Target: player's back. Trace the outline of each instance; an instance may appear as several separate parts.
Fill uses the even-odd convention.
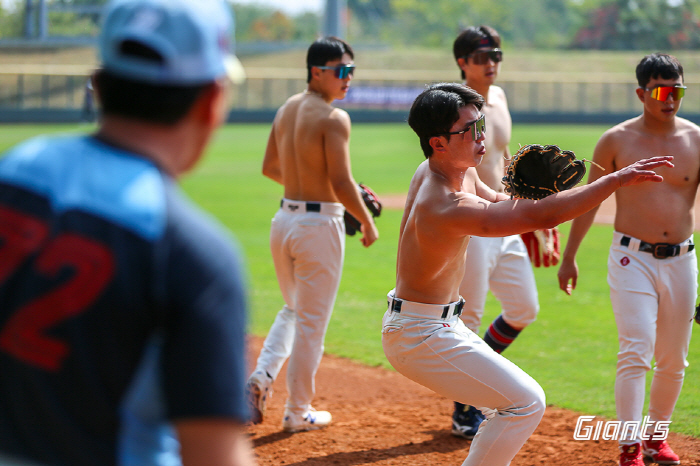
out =
[[[217,269],[240,279],[238,265],[219,236],[179,196],[176,186],[152,162],[88,137],[38,138],[18,146],[0,160],[0,452],[49,464],[94,465],[127,464],[161,464],[154,453],[169,450],[172,436],[165,423],[167,416],[177,415],[178,406],[187,398],[194,411],[199,402],[183,391],[187,384],[173,379],[193,372],[187,361],[177,367],[168,367],[181,359],[173,353],[207,343],[205,334],[195,343],[196,325],[189,318],[196,317],[201,290],[211,288],[213,271],[199,267],[205,256],[192,248],[206,249],[206,259],[218,261]],[[231,318],[244,329],[244,313],[235,312],[244,305],[221,294]],[[141,445],[127,441],[140,434]],[[177,342],[182,348],[168,348]],[[172,385],[159,391],[168,381]]]
[[[329,158],[335,156],[334,150],[340,151],[336,144],[347,144],[349,135],[349,119],[344,111],[330,106],[318,95],[311,93],[302,93],[291,97],[278,112],[274,124],[275,136],[285,190],[284,194],[287,199],[309,201],[338,202],[331,183],[331,173],[329,173]]]

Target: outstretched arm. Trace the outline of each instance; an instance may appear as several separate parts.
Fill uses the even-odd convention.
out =
[[[672,156],[663,156],[643,160],[617,171],[601,177],[588,185],[557,193],[538,201],[519,199],[492,203],[472,195],[464,195],[448,208],[439,213],[445,228],[452,229],[456,235],[505,236],[545,228],[551,228],[586,213],[597,206],[619,188],[645,182],[660,182],[664,179],[652,170],[662,166],[673,167]]]

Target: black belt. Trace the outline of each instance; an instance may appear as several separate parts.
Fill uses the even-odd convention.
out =
[[[317,202],[307,202],[305,203],[306,211],[309,212],[321,212],[321,204]],[[292,205],[288,205],[289,210],[296,210],[297,206]],[[281,200],[280,205],[282,208],[284,204],[284,200]]]
[[[642,252],[647,252],[652,254],[656,259],[663,259],[680,255],[681,253],[682,246],[677,244],[675,245],[667,243],[656,243],[654,244],[641,241],[638,250]],[[620,243],[623,246],[628,247],[630,243],[631,238],[627,236],[622,236]],[[690,243],[688,246],[687,252],[694,250],[694,244]]]

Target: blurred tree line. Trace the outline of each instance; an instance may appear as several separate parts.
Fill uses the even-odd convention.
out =
[[[498,30],[507,46],[519,48],[631,50],[638,49],[694,49],[700,47],[700,0],[501,0],[494,2],[475,0],[348,0],[348,40],[354,44],[368,43],[401,46],[445,47],[451,45],[457,33],[468,26],[486,24]],[[311,13],[290,17],[266,7],[235,4],[238,42],[261,41],[313,41],[318,34],[321,18]]]
[[[48,28],[52,36],[96,36],[99,30],[100,8],[109,0],[44,0],[48,10]],[[39,0],[5,0],[0,6],[0,39],[7,38],[27,38],[28,33],[27,28],[31,27],[35,32],[38,28],[39,18]],[[27,15],[27,5],[31,5],[31,14]],[[25,16],[30,18],[27,23]]]
[[[700,0],[501,0],[494,2],[474,0],[348,0],[347,37],[352,44],[383,44],[395,47],[405,46],[448,47],[458,32],[468,26],[486,24],[499,31],[506,46],[516,48],[634,50],[662,49],[671,50],[700,48]],[[236,15],[236,38],[237,42],[310,42],[319,35],[322,21],[319,14],[308,12],[292,16],[271,7],[252,4],[241,4],[229,0]],[[61,7],[102,5],[108,0],[45,0],[49,8],[49,29],[52,35],[96,35],[99,18],[94,12],[71,11]],[[8,6],[0,6],[0,38],[22,37],[24,27],[25,0],[16,0]]]

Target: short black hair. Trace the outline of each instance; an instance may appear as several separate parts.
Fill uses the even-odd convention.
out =
[[[453,44],[453,53],[456,62],[460,58],[465,58],[476,50],[483,47],[500,48],[501,44],[501,40],[500,36],[496,30],[488,26],[483,25],[478,27],[470,27],[464,30],[458,35]],[[461,70],[461,74],[462,80],[466,78],[463,70]]]
[[[662,53],[654,53],[644,57],[636,67],[636,76],[639,87],[646,88],[650,80],[654,78],[671,79],[684,78],[683,73],[683,67],[677,58],[671,55]]]
[[[460,117],[459,110],[468,105],[474,105],[480,112],[484,102],[483,96],[471,88],[457,83],[437,83],[430,86],[415,98],[409,113],[408,124],[419,137],[421,147],[426,158],[434,154],[429,142],[432,137],[449,132],[452,126]]]
[[[314,66],[324,66],[330,61],[341,59],[344,53],[348,53],[353,60],[354,58],[354,53],[351,47],[346,41],[334,36],[328,36],[315,40],[310,46],[307,52],[306,65],[307,63],[307,83],[311,81],[311,68]]]
[[[104,115],[111,115],[125,117],[140,120],[146,122],[167,125],[174,125],[184,117],[202,93],[211,83],[189,86],[170,86],[158,85],[142,82],[116,75],[108,70],[102,69],[97,72],[94,77],[94,85],[98,92],[101,111]]]

